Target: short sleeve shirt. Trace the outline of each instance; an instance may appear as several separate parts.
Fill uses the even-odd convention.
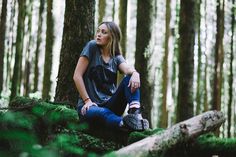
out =
[[[82,51],[80,56],[86,57],[89,61],[88,67],[87,68],[83,76],[84,83],[88,94],[91,100],[97,104],[100,105],[107,101],[115,92],[117,88],[116,83],[117,85],[117,77],[118,67],[122,62],[126,62],[122,55],[118,55],[111,57],[109,61],[107,62],[104,61],[101,55],[101,51],[95,40],[90,40],[86,45]],[[79,105],[84,103],[83,102],[83,101],[80,97],[79,101]]]

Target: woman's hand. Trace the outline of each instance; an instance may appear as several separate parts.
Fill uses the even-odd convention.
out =
[[[130,80],[129,81],[128,87],[132,88],[131,89],[131,93],[135,92],[140,86],[140,80],[139,73],[136,71],[134,71],[131,76]]]
[[[86,114],[87,110],[90,110],[88,109],[92,106],[99,106],[95,103],[94,103],[90,100],[88,101],[86,101],[86,102],[82,108],[81,110],[81,114],[84,115]]]

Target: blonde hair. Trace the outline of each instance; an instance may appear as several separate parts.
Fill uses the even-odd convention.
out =
[[[109,43],[107,44],[107,48],[111,49],[110,50],[111,55],[113,56],[120,55],[121,53],[120,48],[121,32],[119,27],[113,22],[101,22],[99,25],[99,26],[103,24],[105,24],[107,27],[110,34],[110,38],[111,36]]]

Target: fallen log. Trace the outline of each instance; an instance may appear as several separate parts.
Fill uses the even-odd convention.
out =
[[[46,102],[39,99],[33,99],[25,97],[18,97],[11,101],[9,107],[0,112],[0,156],[20,156],[20,152],[26,152],[30,154],[29,156],[48,156],[46,155],[38,155],[39,153],[44,151],[48,152],[59,153],[57,156],[89,156],[88,153],[93,152],[99,154],[103,154],[120,148],[121,135],[120,135],[115,139],[101,138],[92,134],[92,131],[97,132],[93,134],[98,134],[98,130],[91,130],[89,126],[80,122],[77,111],[68,107],[69,105],[51,102]],[[105,129],[104,128],[102,134],[108,136]],[[110,132],[111,136],[116,134],[110,130],[106,131]],[[34,146],[39,146],[40,149],[35,150]],[[117,144],[115,140],[119,140]],[[7,154],[9,155],[3,155],[2,153]]]
[[[195,138],[200,135],[214,130],[219,127],[224,123],[225,119],[225,118],[222,112],[218,111],[208,111],[185,121],[178,123],[159,134],[155,134],[151,136],[144,138],[144,139],[127,146],[120,149],[107,155],[122,156],[136,157],[155,156],[163,156],[167,150],[176,145],[180,143],[189,141],[191,139]]]
[[[100,138],[108,141],[112,141],[123,145],[127,145],[128,135],[129,137],[130,132],[123,130],[118,130],[110,128],[107,128],[101,124],[97,123],[90,125],[79,120],[79,117],[77,111],[66,104],[62,104],[55,102],[47,102],[43,100],[39,99],[33,99],[25,97],[17,97],[11,101],[8,108],[10,111],[26,113],[29,115],[33,115],[40,119],[39,121],[41,125],[37,127],[40,135],[44,135],[42,134],[42,130],[46,131],[45,136],[47,136],[49,132],[60,132],[61,129],[66,129],[80,132],[88,134],[97,138]],[[42,138],[45,139],[45,137]]]

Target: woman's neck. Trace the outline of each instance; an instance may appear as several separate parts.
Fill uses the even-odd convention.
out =
[[[105,63],[108,63],[111,57],[109,50],[110,49],[105,48],[101,48],[101,54],[102,58]]]
[[[106,57],[110,56],[110,53],[108,48],[101,48],[101,50],[102,56]]]

